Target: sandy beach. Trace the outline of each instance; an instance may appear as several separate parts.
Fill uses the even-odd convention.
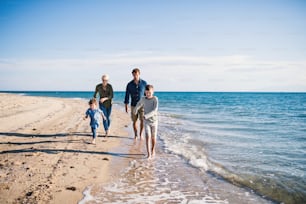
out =
[[[99,129],[99,135],[96,145],[90,144],[91,138],[91,134],[89,124],[89,120],[83,120],[84,113],[88,107],[87,102],[83,100],[25,96],[10,94],[0,94],[0,203],[76,203],[82,199],[84,190],[88,185],[99,184],[107,182],[128,163],[129,153],[129,148],[124,147],[120,147],[123,139],[132,140],[128,134],[127,128],[130,123],[129,115],[113,107],[112,118],[113,119],[110,136],[106,139],[102,136],[104,132],[102,123]],[[140,154],[134,154],[137,156],[143,156]]]

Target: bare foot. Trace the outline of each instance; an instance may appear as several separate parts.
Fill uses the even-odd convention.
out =
[[[152,156],[151,158],[151,155],[148,155],[147,158],[147,160],[151,160]]]
[[[95,144],[96,142],[94,138],[92,141],[92,144]]]
[[[155,151],[156,150],[152,151],[152,152],[151,154],[154,159],[155,155]]]
[[[136,134],[134,138],[136,141],[138,137]]]

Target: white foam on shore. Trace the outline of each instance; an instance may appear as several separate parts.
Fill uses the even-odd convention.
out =
[[[75,97],[70,99],[75,100],[87,101],[88,99],[77,97]]]
[[[83,194],[84,196],[82,200],[77,203],[80,204],[85,204],[90,201],[94,201],[96,199],[90,194],[91,190],[91,187],[87,187],[84,191]]]
[[[192,187],[185,188],[180,185],[187,185],[174,175],[155,166],[158,164],[141,161],[133,160],[119,178],[111,183],[104,186],[99,194],[94,196],[90,194],[90,189],[88,189],[84,192],[85,198],[79,203],[84,204],[90,201],[101,203],[116,203],[120,204],[127,203],[153,203],[192,203],[196,204],[199,203],[207,204],[211,203],[222,204],[230,203],[225,199],[217,199],[217,195],[210,195],[200,189],[196,189]],[[172,179],[171,176],[175,176]]]

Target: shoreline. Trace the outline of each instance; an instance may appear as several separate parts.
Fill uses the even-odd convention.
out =
[[[130,155],[125,150],[119,149],[122,143],[122,139],[129,139],[127,128],[130,124],[130,120],[129,116],[117,108],[113,108],[112,117],[113,121],[110,136],[106,139],[100,135],[104,132],[102,123],[99,129],[99,136],[96,145],[90,144],[91,138],[91,134],[89,124],[89,120],[83,120],[82,118],[88,106],[85,100],[70,99],[62,98],[23,96],[15,94],[6,94],[0,93],[0,168],[0,203],[78,203],[83,197],[83,193],[86,187],[90,185],[108,182],[112,179],[112,175],[125,167],[129,162],[117,162],[118,158],[123,159]],[[116,168],[112,168],[115,164]]]

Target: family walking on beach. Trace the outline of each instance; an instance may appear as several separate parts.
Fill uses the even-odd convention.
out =
[[[139,133],[139,138],[142,139],[142,135],[143,129],[145,129],[146,143],[147,154],[147,158],[150,159],[155,156],[155,149],[157,133],[158,119],[157,113],[158,107],[158,98],[154,94],[154,90],[153,85],[149,85],[146,81],[140,78],[140,70],[136,68],[132,70],[133,79],[127,84],[126,89],[124,102],[125,106],[125,110],[128,114],[129,108],[129,102],[131,97],[130,109],[131,117],[133,124],[134,135],[135,141],[138,137],[138,133],[137,122],[138,118],[140,122]],[[105,132],[105,137],[109,136],[109,132],[111,121],[110,117],[112,109],[112,100],[114,96],[112,85],[108,83],[109,79],[109,75],[102,75],[102,83],[97,85],[93,97],[89,102],[89,107],[85,114],[84,120],[90,116],[90,124],[93,136],[92,143],[95,144],[97,135],[97,130],[99,127],[99,121],[103,118],[103,124]],[[99,93],[99,106],[96,98]]]

